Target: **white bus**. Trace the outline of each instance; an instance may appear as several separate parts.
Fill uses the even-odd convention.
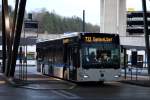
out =
[[[121,68],[120,67],[120,48],[119,35],[115,34],[101,33],[95,33],[73,32],[75,33],[66,34],[60,38],[55,39],[36,43],[37,51],[37,69],[38,71],[48,75],[65,79],[77,82],[102,82],[107,81],[118,80],[120,77]]]

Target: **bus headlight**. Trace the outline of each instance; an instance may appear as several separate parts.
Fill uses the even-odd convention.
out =
[[[89,75],[88,74],[84,72],[85,73],[81,72],[79,73],[81,74],[79,74],[81,78],[85,78],[83,79],[89,78]]]
[[[88,78],[90,76],[86,75],[83,75],[84,78]]]
[[[120,75],[116,75],[113,77],[118,78],[120,77]]]
[[[116,75],[113,77],[117,78],[120,76]]]

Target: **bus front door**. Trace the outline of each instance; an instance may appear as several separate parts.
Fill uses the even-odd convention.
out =
[[[68,50],[70,51],[69,54],[70,58],[69,56],[70,60],[69,58],[70,63],[69,72],[69,78],[72,80],[77,80],[77,69],[79,66],[79,51],[78,47],[72,47]]]

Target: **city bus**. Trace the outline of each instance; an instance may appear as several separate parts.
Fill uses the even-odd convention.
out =
[[[120,77],[121,68],[120,67],[120,45],[119,36],[118,34],[98,33],[75,32],[74,32],[72,33],[67,33],[60,37],[60,38],[37,42],[36,46],[37,56],[37,70],[43,74],[44,74],[60,78],[67,80],[78,82],[96,82],[113,81],[118,80]]]

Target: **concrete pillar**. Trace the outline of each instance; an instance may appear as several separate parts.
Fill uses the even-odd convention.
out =
[[[125,36],[126,34],[126,0],[101,0],[100,5],[101,5],[100,8],[100,32],[109,33],[117,33],[121,35],[121,36]]]
[[[118,16],[119,14],[118,19],[119,19],[118,22],[118,26],[119,24],[118,29],[118,34],[121,36],[127,36],[126,29],[127,16],[126,5],[126,0],[119,0],[119,9],[118,7],[119,11],[118,9],[119,13]]]

